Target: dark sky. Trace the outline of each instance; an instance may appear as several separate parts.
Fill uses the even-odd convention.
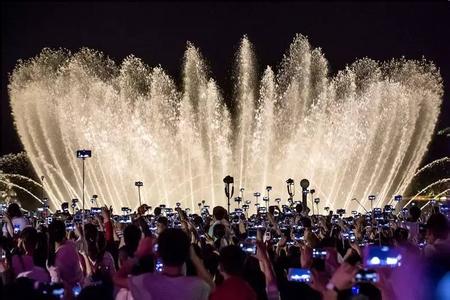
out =
[[[357,58],[368,57],[379,60],[386,60],[403,56],[413,59],[424,57],[433,61],[440,68],[445,86],[445,97],[438,125],[438,130],[450,126],[450,4],[446,1],[439,3],[333,3],[329,2],[313,3],[277,3],[273,2],[240,4],[199,2],[195,3],[65,3],[61,2],[45,3],[2,3],[2,21],[1,68],[2,76],[1,99],[1,128],[0,155],[22,151],[22,147],[13,127],[7,91],[8,74],[12,71],[18,59],[30,58],[38,54],[43,47],[62,47],[75,50],[85,46],[103,51],[117,62],[132,53],[141,58],[150,66],[161,65],[174,79],[179,80],[183,54],[188,39],[200,48],[207,60],[213,76],[227,95],[231,93],[231,69],[234,55],[243,34],[248,34],[256,49],[259,65],[277,65],[297,32],[308,36],[313,46],[322,48],[329,62],[332,74]],[[424,163],[450,153],[449,139],[437,136],[432,143]]]

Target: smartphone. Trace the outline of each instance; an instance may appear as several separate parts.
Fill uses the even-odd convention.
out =
[[[77,283],[72,289],[73,296],[76,298],[81,292],[82,289],[79,283]]]
[[[162,260],[159,258],[157,258],[155,265],[155,271],[159,273],[161,273],[163,269],[163,265],[164,267]]]
[[[383,246],[378,246],[372,245],[365,248],[364,251],[364,266],[370,268],[394,268],[401,265],[402,256],[400,253],[399,249],[393,247]]]
[[[52,217],[47,217],[47,222],[48,224],[52,223]]]
[[[100,214],[101,212],[101,208],[97,207],[92,207],[91,210],[91,214],[95,215],[96,214]]]
[[[77,150],[76,155],[77,153],[77,158],[90,158],[92,155],[92,151],[90,150]]]
[[[358,282],[363,282],[374,283],[378,282],[379,278],[378,275],[375,270],[367,269],[362,269],[357,272],[355,276],[355,281]]]
[[[57,298],[58,299],[63,299],[64,297],[64,289],[63,287],[60,287],[56,288],[52,289],[52,290],[51,294]]]
[[[246,253],[254,255],[256,254],[256,243],[253,242],[255,241],[249,240],[248,240],[241,243],[240,244],[241,249]]]
[[[69,231],[73,231],[74,229],[74,224],[72,223],[66,223],[66,230]]]
[[[314,248],[313,251],[313,258],[324,259],[326,258],[327,252],[326,250],[322,249]]]
[[[252,229],[248,229],[247,233],[247,237],[250,239],[256,239],[257,233],[257,229],[251,228]]]
[[[3,248],[1,251],[1,261],[4,261],[6,258],[6,252]]]
[[[289,268],[288,271],[288,275],[287,277],[288,281],[300,282],[307,283],[309,284],[311,281],[311,273],[309,269],[297,268]]]
[[[18,234],[20,231],[20,225],[18,224],[14,224],[13,229],[14,234]]]

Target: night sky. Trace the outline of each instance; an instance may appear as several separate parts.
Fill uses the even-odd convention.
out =
[[[437,129],[442,129],[450,125],[450,4],[446,1],[439,3],[399,3],[395,4],[373,3],[348,3],[344,4],[325,2],[312,4],[302,3],[277,3],[273,2],[236,4],[224,3],[104,3],[2,3],[2,63],[1,112],[0,116],[1,128],[0,155],[22,151],[22,146],[15,132],[11,115],[7,90],[8,75],[13,69],[18,59],[25,59],[35,56],[45,47],[57,48],[62,47],[75,51],[84,46],[102,51],[118,63],[130,53],[142,58],[149,66],[161,65],[179,83],[181,78],[182,57],[188,40],[197,45],[207,60],[212,75],[218,82],[226,97],[230,98],[232,90],[232,65],[241,37],[246,33],[254,45],[260,69],[267,65],[278,66],[284,54],[296,33],[307,35],[313,47],[321,47],[328,61],[332,75],[358,58],[367,57],[378,60],[387,60],[404,56],[409,59],[419,59],[423,56],[432,61],[439,67],[444,81],[445,93],[443,106]],[[450,143],[448,138],[436,136],[431,145],[424,163],[450,154]]]

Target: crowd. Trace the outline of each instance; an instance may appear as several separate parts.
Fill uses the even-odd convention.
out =
[[[115,216],[110,208],[104,207],[70,213],[67,205],[52,215],[46,206],[33,213],[24,214],[19,205],[14,203],[2,208],[1,264],[1,299],[169,299],[235,299],[239,300],[266,299],[450,299],[450,252],[448,212],[446,205],[433,205],[431,213],[425,216],[417,205],[396,212],[388,205],[363,214],[355,212],[348,214],[343,210],[329,211],[327,215],[313,215],[301,202],[293,202],[289,205],[260,207],[250,216],[247,210],[237,209],[230,213],[220,205],[211,209],[200,203],[198,213],[193,213],[177,204],[177,208],[156,207],[153,211],[145,204],[132,213],[127,208]]]

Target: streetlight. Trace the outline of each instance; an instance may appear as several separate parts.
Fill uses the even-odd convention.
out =
[[[136,180],[135,185],[138,189],[138,193],[139,207],[142,205],[141,200],[140,189],[143,185],[143,182],[141,181],[137,181]]]
[[[85,181],[85,159],[88,158],[92,157],[92,151],[83,149],[84,150],[77,150],[76,152],[77,158],[82,159],[82,203],[83,215],[84,217],[85,205],[85,197],[84,193]]]
[[[225,185],[225,194],[227,198],[227,201],[228,213],[230,213],[230,200],[232,197],[234,193],[234,178],[229,175],[227,175],[223,180],[223,181]]]

